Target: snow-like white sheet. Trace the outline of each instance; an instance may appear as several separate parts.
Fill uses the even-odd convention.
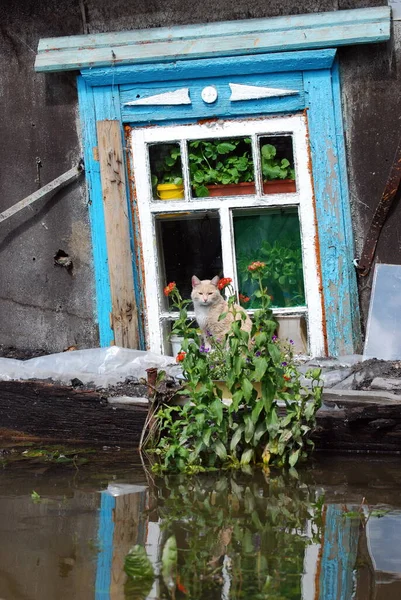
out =
[[[125,381],[126,377],[146,378],[146,369],[153,367],[165,370],[169,375],[179,377],[181,373],[179,365],[175,364],[173,357],[160,355],[148,352],[111,346],[107,348],[96,348],[53,354],[34,358],[25,361],[0,357],[0,381],[35,379],[49,379],[70,385],[72,379],[77,378],[85,384],[92,383],[98,387],[105,387]]]

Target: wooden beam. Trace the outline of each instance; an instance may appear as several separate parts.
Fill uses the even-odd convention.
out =
[[[0,223],[6,220],[23,209],[32,204],[38,200],[46,200],[53,196],[54,194],[74,180],[80,175],[83,170],[82,164],[74,167],[59,177],[55,179],[24,199],[14,205],[0,214]]]
[[[105,66],[165,62],[188,58],[192,59],[286,51],[336,47],[346,45],[387,41],[390,36],[390,9],[387,5],[369,8],[344,10],[260,19],[253,19],[141,30],[55,38],[40,39],[35,65],[35,71],[62,71]]]
[[[98,147],[106,233],[107,251],[112,303],[111,324],[114,334],[114,343],[121,347],[138,348],[138,322],[134,288],[128,209],[125,179],[124,162],[120,124],[117,120],[97,121]]]

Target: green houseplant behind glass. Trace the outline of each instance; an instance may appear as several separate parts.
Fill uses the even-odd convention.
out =
[[[234,230],[237,270],[240,296],[243,299],[252,298],[242,304],[248,308],[259,308],[259,300],[252,295],[254,291],[254,284],[247,266],[251,263],[257,261],[263,262],[266,266],[263,285],[267,287],[272,297],[272,306],[281,308],[286,307],[305,306],[305,299],[300,232],[298,214],[295,209],[264,211],[259,214],[238,214],[234,216]]]

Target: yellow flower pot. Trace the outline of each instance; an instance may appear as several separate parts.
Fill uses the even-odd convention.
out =
[[[167,183],[165,184],[157,184],[157,191],[158,197],[162,200],[167,200],[180,199],[184,198],[184,185],[178,185],[171,183]]]

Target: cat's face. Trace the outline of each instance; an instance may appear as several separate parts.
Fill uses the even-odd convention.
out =
[[[199,306],[210,306],[216,303],[221,301],[221,295],[217,287],[219,279],[218,275],[211,280],[199,280],[196,276],[192,276],[192,284],[193,288],[192,290],[191,297],[194,303]]]

